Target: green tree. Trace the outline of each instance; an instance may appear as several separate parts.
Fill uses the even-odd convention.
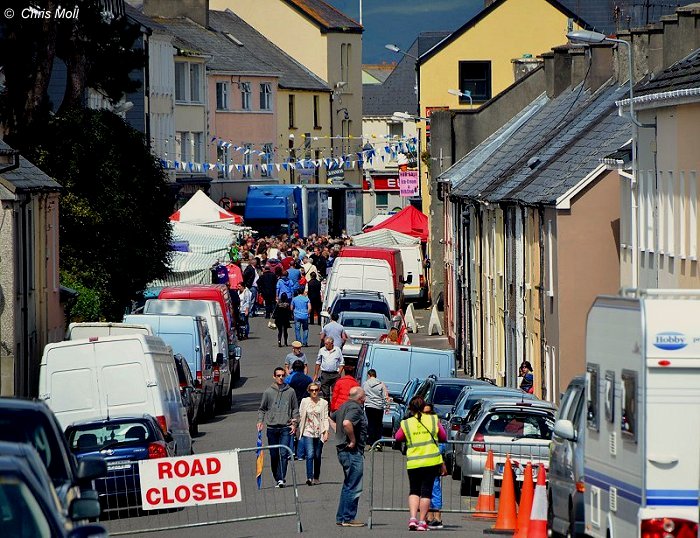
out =
[[[62,269],[86,287],[99,293],[100,317],[111,320],[119,319],[132,298],[152,280],[163,277],[168,273],[169,249],[171,230],[168,220],[174,201],[167,185],[167,178],[159,162],[147,149],[143,135],[130,127],[119,117],[111,112],[82,109],[56,116],[46,127],[34,153],[36,164],[65,187],[60,206],[60,261]]]

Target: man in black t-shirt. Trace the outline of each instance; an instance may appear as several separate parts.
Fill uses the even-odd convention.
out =
[[[364,411],[365,391],[360,386],[350,389],[349,400],[329,416],[335,423],[338,459],[344,471],[345,478],[341,490],[338,509],[336,515],[336,525],[346,527],[361,527],[365,524],[355,519],[357,515],[359,500],[362,490],[362,485],[364,458],[364,449],[367,437],[367,419]]]

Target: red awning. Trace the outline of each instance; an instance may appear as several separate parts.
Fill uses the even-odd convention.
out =
[[[399,212],[377,225],[363,230],[366,232],[382,229],[389,229],[415,237],[420,238],[422,242],[427,242],[429,234],[428,217],[413,206],[409,205]]]

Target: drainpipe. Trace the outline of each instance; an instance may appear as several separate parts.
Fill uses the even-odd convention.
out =
[[[466,300],[467,306],[465,335],[466,333],[466,353],[464,369],[465,374],[472,377],[474,373],[473,362],[473,352],[471,339],[473,326],[471,290],[470,287],[472,275],[470,239],[471,239],[471,221],[468,209],[463,209],[462,212],[464,225],[466,233],[465,235],[466,239],[463,246],[462,251],[465,255],[463,258],[466,269],[466,280],[462,287]]]
[[[546,347],[545,324],[545,310],[546,306],[545,299],[545,282],[544,284],[545,252],[546,238],[544,230],[544,207],[538,207],[539,233],[540,269],[539,293],[540,311],[540,322],[541,326],[540,335],[540,351],[541,355],[540,360],[540,369],[541,375],[540,380],[542,393],[541,395],[542,401],[547,399],[545,378],[544,376],[546,369]]]
[[[150,120],[151,116],[150,82],[150,43],[149,39],[152,34],[152,29],[146,29],[144,41],[144,54],[145,58],[144,81],[144,97],[146,101],[145,128],[145,134],[147,146],[149,151],[153,152],[153,149],[150,136],[151,130]],[[162,158],[164,156],[158,156]]]
[[[485,318],[483,314],[483,270],[483,245],[480,240],[480,245],[478,251],[479,259],[478,259],[480,270],[478,277],[478,286],[480,302],[481,302],[479,310],[481,317],[479,340],[479,371],[480,377],[485,377],[484,370],[484,356],[485,336],[484,334],[486,323],[484,322]],[[474,206],[477,217],[477,224],[480,239],[483,236],[483,212],[481,211],[478,203],[474,204]]]
[[[29,315],[28,311],[29,303],[28,297],[29,287],[29,250],[31,243],[28,234],[28,225],[27,207],[31,201],[30,195],[24,193],[19,200],[20,205],[19,212],[17,216],[19,227],[21,231],[21,259],[19,264],[20,282],[21,287],[19,291],[21,322],[20,328],[21,332],[21,353],[16,357],[15,386],[15,396],[29,396],[27,383],[30,360],[29,347]]]

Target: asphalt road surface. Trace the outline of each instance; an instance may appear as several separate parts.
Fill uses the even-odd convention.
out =
[[[166,529],[151,533],[152,536],[184,537],[188,538],[218,536],[255,537],[289,536],[297,533],[297,521],[294,515],[265,518],[268,514],[295,514],[294,487],[276,489],[269,468],[269,459],[266,454],[262,488],[257,490],[254,474],[254,452],[240,452],[239,457],[242,499],[240,503],[219,504],[186,509],[169,513],[119,519],[105,522],[110,532],[134,536],[157,529]],[[276,332],[267,328],[265,318],[251,318],[251,336],[243,342],[242,378],[234,390],[234,403],[231,412],[218,415],[213,421],[200,425],[200,434],[195,440],[194,449],[197,454],[255,447],[257,412],[263,390],[271,384],[274,366],[281,365],[289,349],[277,347]],[[399,536],[407,534],[408,512],[373,512],[373,528],[342,528],[335,525],[335,516],[342,479],[342,473],[332,441],[324,448],[320,484],[310,487],[305,485],[305,461],[294,462],[298,485],[298,502],[303,533],[310,536]],[[398,451],[386,450],[376,454],[376,458],[392,458],[376,462],[387,469],[392,465],[390,472],[375,473],[375,492],[382,505],[405,506],[407,491],[405,472]],[[492,523],[472,519],[462,514],[453,513],[442,516],[446,528],[436,532],[458,533],[462,536],[483,536],[483,530]],[[426,335],[429,311],[416,311],[418,322],[426,327],[410,337],[414,345],[444,348],[449,347],[445,337]],[[366,459],[364,490],[357,519],[367,522],[369,514],[369,454]],[[313,345],[305,350],[311,364],[315,358],[313,343],[318,341],[318,326],[311,326],[309,342]],[[292,481],[291,468],[286,476],[288,484]],[[238,521],[221,523],[232,518]]]

